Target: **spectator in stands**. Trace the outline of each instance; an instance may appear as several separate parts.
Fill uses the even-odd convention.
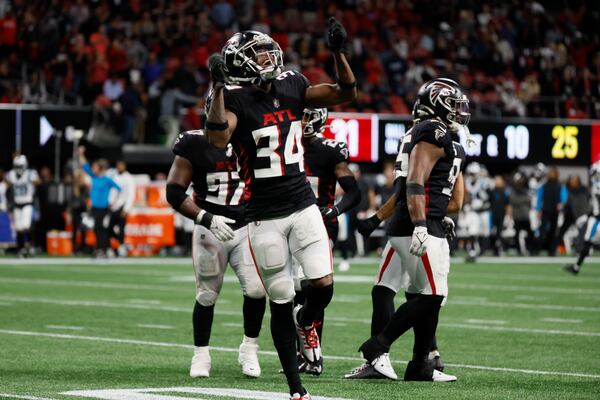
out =
[[[517,172],[514,176],[514,184],[509,196],[509,205],[507,212],[514,222],[515,236],[515,240],[517,245],[517,249],[520,255],[526,255],[535,249],[534,243],[535,237],[531,228],[530,219],[530,210],[532,201],[526,178],[522,173]]]
[[[119,244],[118,254],[121,256],[126,256],[128,252],[124,240],[126,220],[128,215],[132,210],[135,198],[136,187],[134,179],[127,169],[126,162],[119,159],[116,163],[116,169],[109,172],[109,175],[121,189],[121,191],[111,191],[110,214],[109,232],[111,237],[115,237]]]
[[[563,208],[566,201],[568,193],[565,186],[560,184],[559,179],[559,173],[556,167],[550,167],[548,170],[545,183],[538,189],[536,209],[540,216],[541,224],[540,231],[543,248],[547,251],[549,256],[554,256],[556,252],[557,242],[556,244],[557,227],[559,213]]]
[[[113,188],[120,192],[121,188],[116,182],[105,174],[108,168],[108,161],[104,159],[99,159],[93,162],[92,167],[87,161],[85,157],[85,147],[81,146],[79,149],[79,160],[83,170],[91,179],[90,200],[91,198],[91,212],[94,222],[94,230],[96,238],[96,250],[95,255],[98,259],[107,257],[107,252],[109,244],[109,233],[108,229],[109,223],[109,200],[110,190]]]

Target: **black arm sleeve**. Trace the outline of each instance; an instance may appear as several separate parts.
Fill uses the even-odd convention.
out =
[[[344,176],[338,179],[339,184],[345,192],[342,198],[335,206],[338,210],[338,214],[342,214],[359,203],[361,199],[361,193],[356,180],[354,176],[347,175],[349,176]]]
[[[172,209],[178,210],[181,205],[185,200],[188,196],[186,194],[186,188],[180,185],[176,184],[166,184],[166,196],[168,203],[174,208]]]

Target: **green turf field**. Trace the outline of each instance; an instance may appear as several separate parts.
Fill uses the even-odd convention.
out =
[[[187,374],[192,353],[191,313],[194,297],[193,275],[189,261],[160,258],[117,265],[83,260],[35,260],[30,264],[4,258],[0,261],[0,398],[33,399],[74,399],[83,398],[149,400],[204,399],[286,399],[268,392],[286,392],[283,376],[277,373],[279,367],[271,341],[267,311],[260,342],[263,377],[253,380],[243,377],[237,365],[237,350],[242,336],[241,295],[233,275],[229,275],[217,306],[212,339],[213,366],[210,379],[192,380]],[[564,273],[558,264],[524,264],[515,261],[502,264],[453,264],[450,282],[450,297],[441,314],[438,339],[448,372],[458,376],[458,382],[443,384],[378,381],[344,381],[341,376],[361,363],[356,348],[369,335],[371,279],[377,264],[354,265],[350,272],[337,274],[336,293],[327,313],[323,343],[326,370],[321,377],[304,377],[304,384],[313,396],[347,399],[414,399],[419,398],[460,399],[565,399],[600,398],[600,264],[587,264],[577,278]],[[400,377],[411,353],[412,337],[408,334],[393,346],[391,356]],[[206,388],[237,389],[229,392]],[[79,395],[64,393],[77,390]]]

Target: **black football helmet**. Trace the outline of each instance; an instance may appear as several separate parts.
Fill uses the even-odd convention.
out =
[[[283,53],[277,42],[272,39],[269,35],[256,31],[252,31],[248,30],[234,34],[227,42],[221,51],[224,58],[228,82],[234,84],[257,84],[270,81],[276,78],[283,71]],[[262,56],[264,60],[258,60]]]
[[[326,108],[308,108],[303,110],[303,115],[302,120],[304,124],[303,133],[305,137],[311,137],[322,134],[326,127],[326,123],[328,112]]]
[[[422,120],[436,118],[440,120],[448,126],[451,131],[457,131],[462,127],[466,127],[470,119],[469,106],[469,100],[458,83],[453,80],[445,78],[438,78],[429,81],[422,85],[418,91],[417,98],[413,108],[412,115],[415,120]]]

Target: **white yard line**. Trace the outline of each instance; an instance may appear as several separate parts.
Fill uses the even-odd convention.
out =
[[[53,325],[46,325],[46,328],[50,329],[65,330],[81,331],[85,329],[84,327],[78,326],[73,326]]]
[[[227,327],[235,327],[233,328],[243,327],[243,324],[241,323],[229,322],[225,322],[220,325]]]
[[[440,323],[439,326],[462,329],[466,328],[470,329],[492,331],[509,332],[528,333],[552,335],[568,335],[590,337],[600,337],[600,332],[589,332],[565,330],[543,329],[525,328],[513,327],[491,326],[484,325],[452,323]]]
[[[175,326],[171,325],[151,324],[138,324],[135,326],[142,328],[156,329],[163,330],[170,330],[175,329]]]
[[[57,286],[78,287],[83,287],[107,289],[140,290],[144,290],[168,292],[181,292],[181,288],[173,287],[166,287],[162,285],[134,284],[115,283],[98,281],[63,280],[30,278],[20,278],[0,277],[0,283],[22,284],[43,285]]]
[[[177,265],[191,265],[191,257],[138,257],[120,258],[96,260],[89,257],[69,257],[59,258],[49,257],[22,259],[5,257],[0,259],[0,265],[99,265],[139,265],[162,266]],[[517,257],[510,256],[506,257],[478,257],[476,263],[480,264],[538,264],[542,267],[549,265],[563,265],[576,260],[576,256],[568,257]],[[351,264],[378,264],[382,258],[378,257],[356,257],[351,260]],[[465,263],[464,257],[453,257],[451,261],[454,264],[473,264],[471,263]],[[600,257],[595,256],[586,258],[586,263],[600,263]],[[338,264],[341,260],[341,257],[334,257],[334,264]]]
[[[27,400],[53,400],[53,399],[37,397],[33,396],[22,395],[18,395],[5,393],[0,393],[0,398],[18,399]]]
[[[11,299],[15,301],[41,303],[72,306],[101,307],[123,309],[135,309],[176,312],[191,313],[191,308],[183,307],[161,306],[157,306],[137,304],[116,303],[74,300],[57,300],[32,297],[16,297]],[[594,337],[600,336],[600,332],[593,332],[562,330],[554,330],[526,328],[491,326],[473,324],[447,323],[444,322],[439,325],[452,328],[479,330],[488,330],[539,334],[560,335],[570,335]],[[369,324],[372,322],[367,318],[353,318],[328,316],[326,321],[336,322]],[[219,310],[215,315],[223,315],[240,316],[243,314],[239,311]],[[475,303],[469,303],[469,305],[482,305]],[[265,317],[269,317],[268,313]]]
[[[584,322],[582,321],[584,320],[576,319],[571,319],[553,318],[542,318],[541,321],[548,322],[557,323],[576,324]]]
[[[38,332],[0,329],[0,334],[23,336],[42,337],[71,340],[77,340],[112,343],[173,348],[180,348],[190,350],[194,349],[192,345],[175,343],[116,338],[59,334],[43,332]],[[461,364],[446,363],[447,366],[499,372],[511,372],[528,374],[547,375],[570,377],[581,377],[595,379],[600,379],[600,375],[596,374],[579,373],[552,371],[522,369]],[[327,356],[328,360],[350,361],[363,362],[361,358],[355,357],[333,356]],[[212,347],[211,345],[211,350],[216,351],[238,353],[238,348]],[[259,351],[260,354],[272,356],[277,356],[276,352],[268,351]],[[395,361],[395,363],[406,364],[406,361]]]
[[[180,292],[182,288],[172,287],[167,287],[163,285],[115,283],[99,281],[69,280],[57,279],[22,278],[0,277],[0,283],[24,284],[79,287],[86,287],[107,289],[128,290],[145,290],[167,292]],[[600,290],[591,289],[553,287],[525,286],[518,286],[470,284],[454,284],[450,286],[454,289],[463,289],[488,291],[531,292],[584,295],[589,296],[600,296]],[[336,283],[365,283],[373,281],[371,277],[359,275],[351,275],[347,276],[340,276],[336,278]],[[175,282],[193,282],[194,277],[190,274]],[[238,280],[233,276],[225,276],[225,282],[233,282]]]
[[[524,303],[510,302],[475,301],[466,300],[466,298],[453,298],[451,294],[448,300],[448,305],[462,305],[475,306],[488,307],[511,308],[535,310],[544,310],[567,311],[589,312],[594,313],[600,313],[600,307],[574,306],[547,304]]]
[[[475,319],[467,319],[463,322],[471,324],[486,324],[499,325],[503,325],[507,324],[507,321],[503,320],[495,320]]]
[[[482,284],[449,283],[450,290],[459,289],[479,290],[490,291],[526,292],[552,293],[555,294],[573,294],[577,295],[582,294],[593,296],[600,296],[600,290],[596,289],[573,288],[563,287],[526,286],[520,285],[504,285]]]

